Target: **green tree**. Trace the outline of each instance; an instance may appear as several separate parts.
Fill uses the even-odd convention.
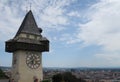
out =
[[[3,79],[8,78],[2,70],[0,68],[0,79]]]
[[[76,82],[76,80],[77,78],[69,72],[67,72],[63,74],[64,81],[67,82]]]
[[[44,80],[41,82],[50,82],[50,80]]]
[[[74,75],[71,74],[73,73],[67,72],[66,72],[62,74],[57,74],[53,76],[52,80],[54,81],[52,82],[87,82],[85,81],[84,80],[80,78],[81,79],[77,79]]]
[[[55,82],[61,82],[62,78],[62,75],[60,74],[56,74],[58,75],[54,75],[52,78],[52,81]]]

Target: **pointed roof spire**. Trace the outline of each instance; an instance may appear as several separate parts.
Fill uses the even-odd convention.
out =
[[[39,29],[34,18],[32,11],[30,10],[26,15],[18,31],[19,32],[17,32],[15,37],[19,35],[21,33],[25,33],[37,35],[41,35],[39,34],[43,31],[42,30],[40,27]]]

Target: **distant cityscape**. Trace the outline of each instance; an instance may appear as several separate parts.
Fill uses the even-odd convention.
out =
[[[87,82],[120,82],[120,69],[118,68],[59,68],[55,67],[57,68],[51,67],[47,67],[43,68],[44,79],[51,79],[53,75],[66,72],[70,72],[78,78],[82,78],[83,79]],[[2,69],[6,74],[6,75],[10,76],[11,72],[11,67],[0,67],[0,69]]]

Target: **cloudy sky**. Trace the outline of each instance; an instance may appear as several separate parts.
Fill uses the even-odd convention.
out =
[[[0,66],[11,66],[12,57],[12,53],[9,53],[5,52],[5,41],[10,39],[14,37],[26,13],[30,8],[30,2],[31,4],[31,9],[33,13],[37,23],[39,27],[40,27],[44,30],[43,31],[42,35],[47,37],[50,41],[50,52],[44,52],[43,55],[43,66],[46,67],[120,67],[120,0],[0,0]]]

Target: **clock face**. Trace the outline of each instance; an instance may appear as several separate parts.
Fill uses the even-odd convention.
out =
[[[40,65],[40,55],[39,55],[35,53],[27,53],[26,59],[26,63],[29,68],[33,69],[37,69]]]

